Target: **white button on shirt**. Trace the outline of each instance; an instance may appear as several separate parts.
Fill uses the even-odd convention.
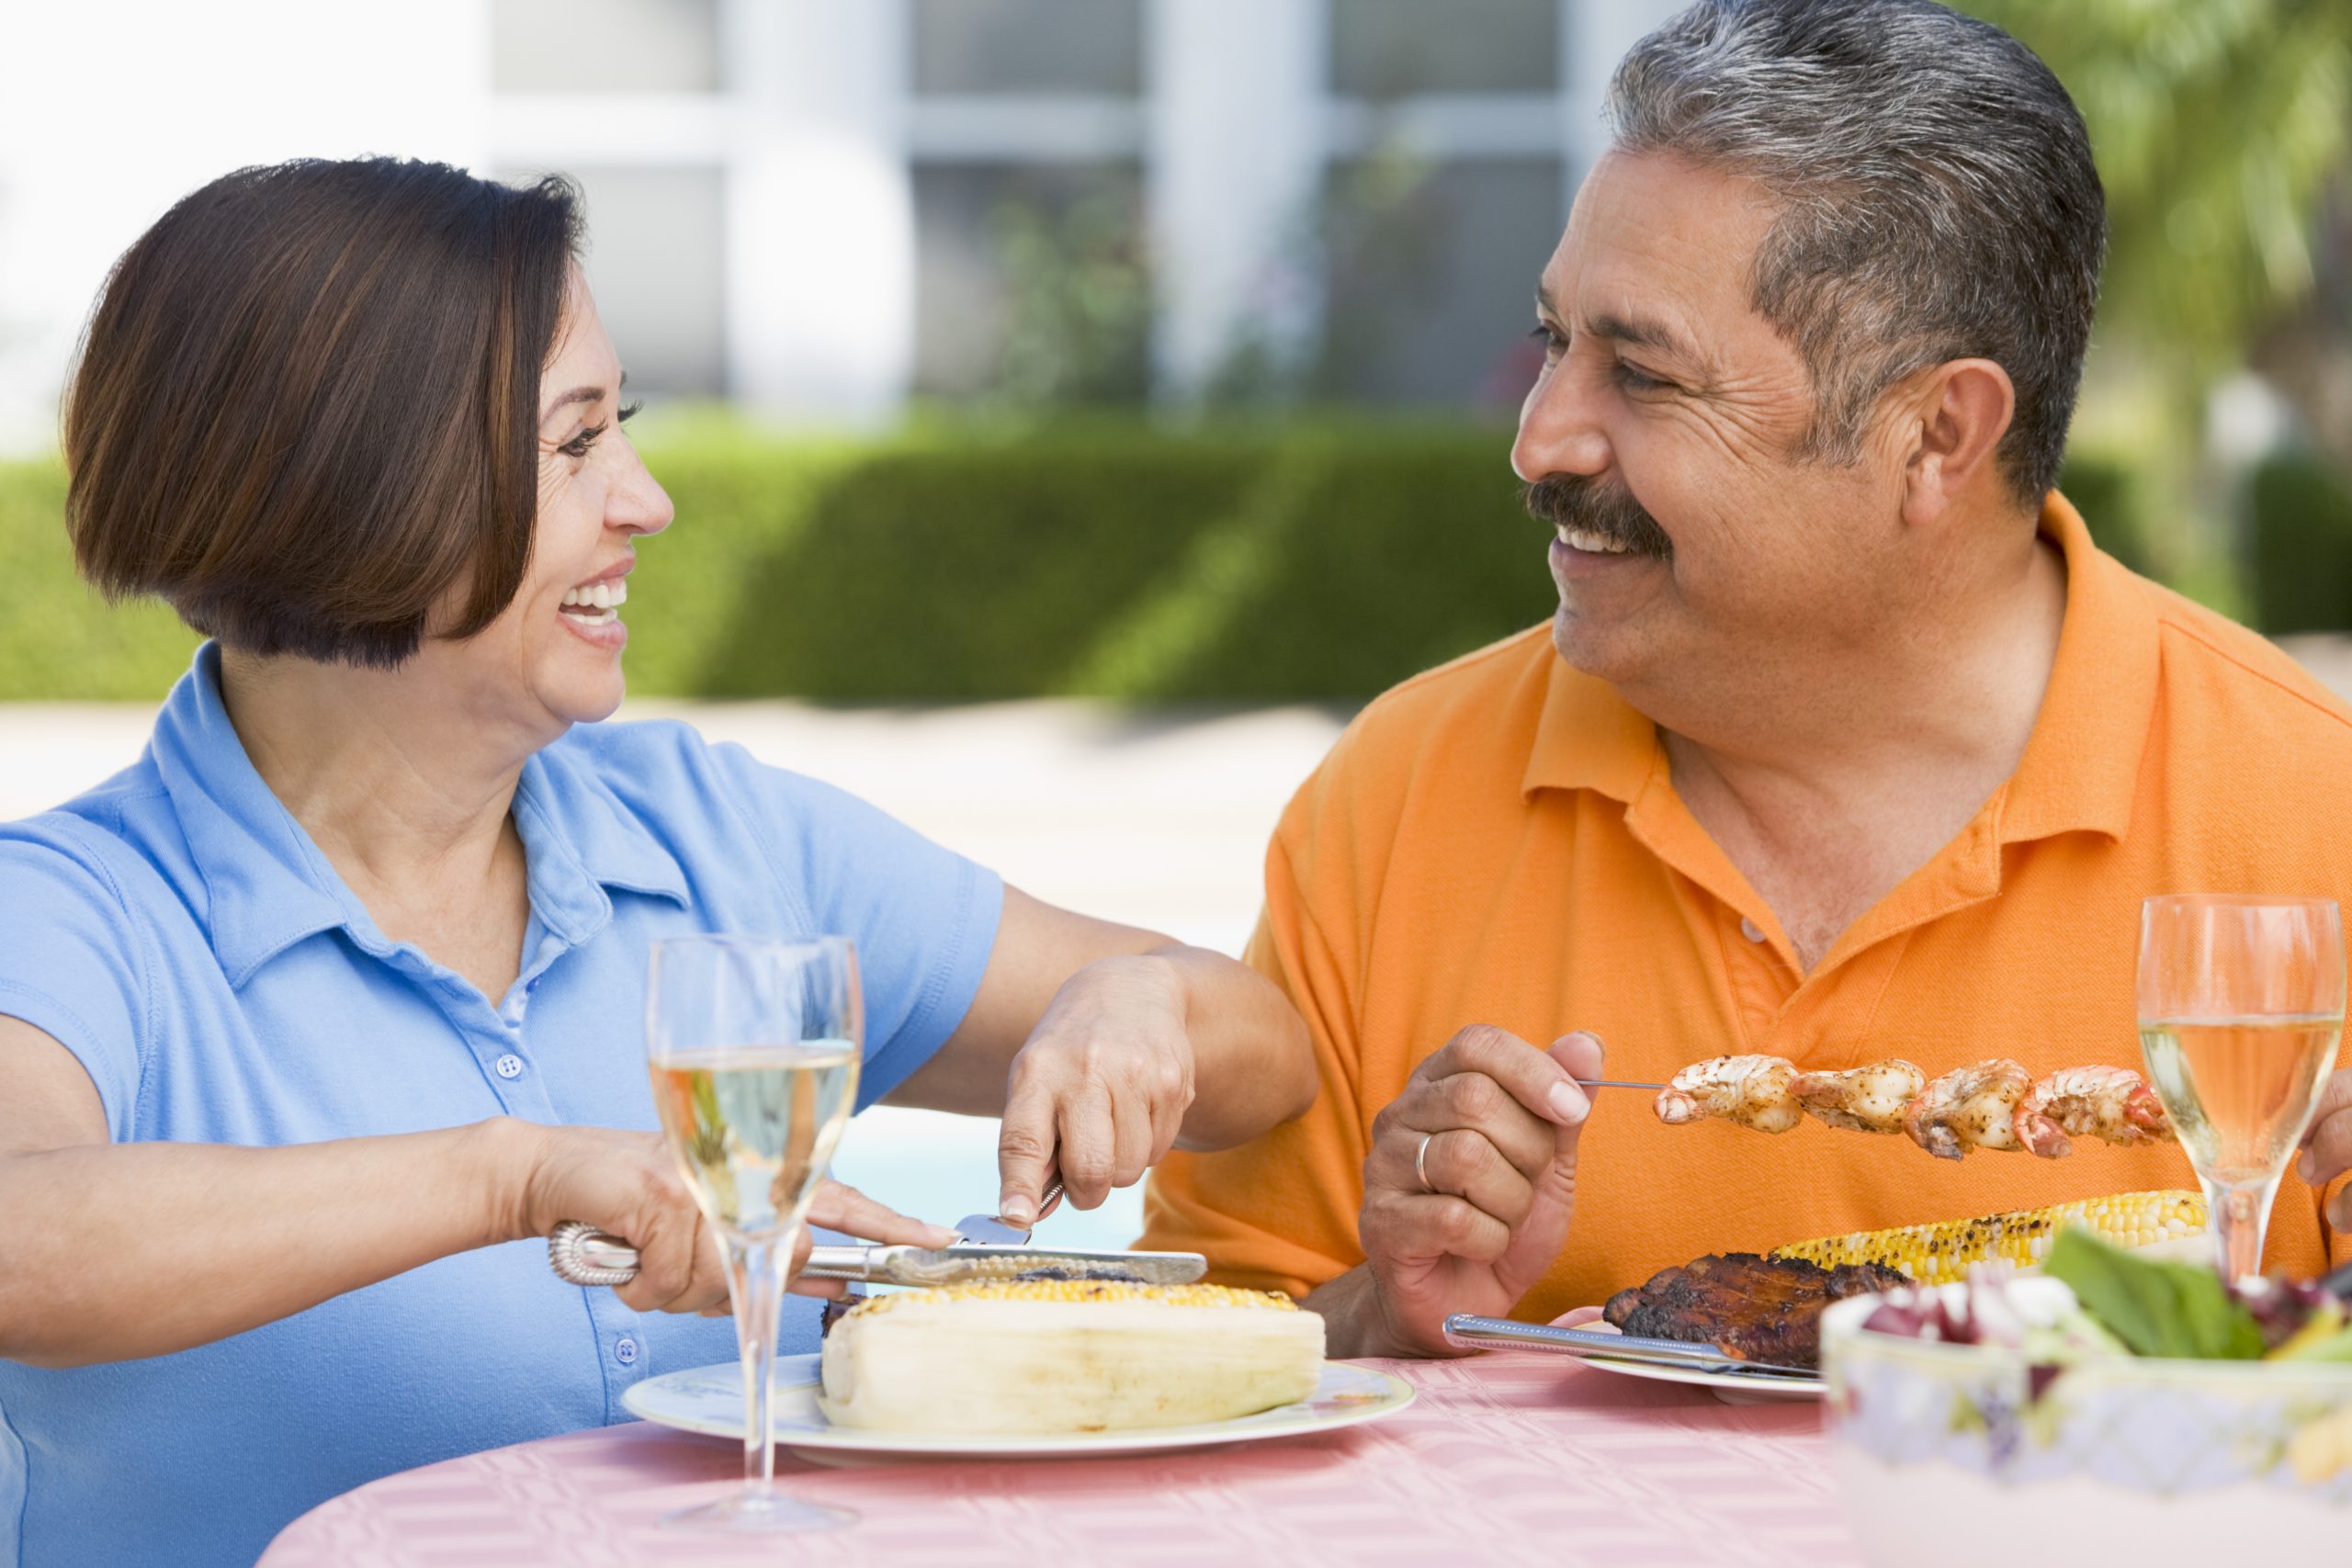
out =
[[[510,1053],[499,1056],[494,1064],[494,1070],[500,1077],[510,1080],[519,1077],[525,1070],[525,1064],[519,1056]]]
[[[1740,923],[1741,933],[1751,942],[1761,943],[1766,940],[1766,932],[1750,919],[1743,918]]]

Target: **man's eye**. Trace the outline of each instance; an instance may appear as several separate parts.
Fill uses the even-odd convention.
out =
[[[1568,345],[1567,339],[1547,323],[1540,323],[1530,333],[1529,336],[1544,344],[1547,357],[1554,356],[1565,351]]]
[[[1670,384],[1649,376],[1629,363],[1621,360],[1616,362],[1615,374],[1620,385],[1628,390],[1637,392],[1662,389]]]

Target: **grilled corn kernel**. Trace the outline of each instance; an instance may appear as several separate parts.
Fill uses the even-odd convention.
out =
[[[1962,1280],[1973,1263],[2001,1258],[2021,1268],[2038,1266],[2057,1235],[2070,1224],[2082,1224],[2115,1246],[2134,1247],[2202,1234],[2206,1224],[2206,1205],[2200,1193],[2177,1190],[2127,1193],[1976,1218],[1858,1233],[1807,1241],[1779,1248],[1774,1257],[1800,1258],[1826,1267],[1874,1262],[1895,1268],[1923,1285]]]

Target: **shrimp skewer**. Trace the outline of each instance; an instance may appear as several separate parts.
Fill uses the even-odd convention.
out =
[[[1905,1113],[1909,1104],[1918,1097],[1928,1081],[1925,1070],[1906,1060],[1888,1059],[1845,1070],[1800,1072],[1791,1084],[1791,1092],[1806,1111],[1832,1127],[1879,1134],[1898,1134],[1905,1131]]]
[[[1655,1108],[1661,1122],[1677,1125],[1714,1115],[1758,1132],[1784,1133],[1803,1120],[1804,1111],[1789,1091],[1797,1071],[1792,1062],[1779,1056],[1749,1055],[1713,1058],[1683,1067],[1658,1094]]]
[[[2011,1152],[2023,1146],[2016,1128],[2016,1111],[2033,1084],[2030,1072],[2020,1064],[2011,1059],[1993,1059],[1955,1069],[1930,1082],[1908,1106],[1904,1114],[1904,1130],[1933,1156],[1958,1160],[1973,1147]]]
[[[2092,1066],[2058,1069],[2033,1085],[2014,1112],[2014,1131],[2018,1142],[2034,1155],[2052,1158],[2064,1156],[2072,1148],[2070,1136],[2095,1136],[2111,1144],[2132,1145],[2153,1143],[2173,1132],[2161,1100],[2138,1072],[2118,1066]]]

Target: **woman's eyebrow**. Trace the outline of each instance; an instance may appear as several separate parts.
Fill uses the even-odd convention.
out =
[[[543,412],[542,423],[562,409],[576,403],[594,403],[603,400],[607,393],[602,386],[582,386],[573,388],[553,400]],[[625,389],[628,383],[628,375],[624,369],[619,378],[618,386]]]

